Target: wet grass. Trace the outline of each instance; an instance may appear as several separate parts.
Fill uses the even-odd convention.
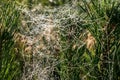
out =
[[[38,35],[33,33],[30,36],[29,32],[26,34],[22,30],[26,27],[28,29],[32,26],[41,26],[37,23],[40,19],[32,21],[33,14],[32,10],[35,4],[38,4],[37,0],[35,2],[31,0],[25,0],[22,2],[18,0],[16,4],[14,1],[1,0],[0,3],[0,60],[0,79],[11,80],[17,80],[21,77],[22,80],[26,79],[35,80],[41,79],[62,80],[119,80],[120,78],[120,49],[120,12],[119,2],[115,1],[95,0],[89,0],[91,1],[83,0],[79,1],[76,3],[74,2],[70,4],[61,6],[57,8],[60,11],[53,11],[40,12],[45,16],[47,13],[47,16],[52,15],[51,20],[56,21],[54,22],[51,21],[51,24],[56,24],[53,26],[57,26],[55,29],[55,33],[51,27],[51,30],[47,31],[42,35],[38,34]],[[26,7],[29,8],[28,12],[24,13],[21,15],[17,4],[21,5],[23,3],[28,6]],[[33,40],[31,36],[34,38],[39,40],[40,45],[38,47],[37,41],[30,44],[31,45],[26,45],[26,40],[31,41],[27,39]],[[28,22],[24,26],[20,25],[22,18],[26,23],[28,19]],[[45,5],[50,3],[44,1],[40,3],[42,3]],[[62,3],[58,1],[58,4],[64,4]],[[48,34],[51,36],[44,36]],[[39,47],[38,52],[36,51]],[[54,37],[57,36],[57,38]],[[49,40],[46,39],[49,38]],[[32,30],[27,31],[32,31]]]
[[[15,35],[18,30],[19,22],[20,18],[19,20],[20,14],[18,10],[17,10],[15,6],[15,2],[14,1],[10,2],[12,1],[1,0],[3,1],[0,1],[0,14],[1,12],[0,17],[0,79],[3,80],[12,80],[19,79],[19,78],[21,74],[21,69],[22,67],[20,61],[20,51],[22,48],[21,46],[21,48],[17,46],[16,45],[14,38]]]

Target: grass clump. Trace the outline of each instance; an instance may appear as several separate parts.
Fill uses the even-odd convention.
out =
[[[73,22],[74,20],[70,18],[68,13],[65,19],[62,23],[64,26],[62,30],[61,28],[61,41],[62,49],[58,58],[58,59],[60,63],[57,67],[58,75],[60,80],[119,80],[120,78],[120,74],[119,76],[120,70],[120,64],[119,66],[120,57],[118,53],[120,52],[119,47],[120,47],[119,30],[120,29],[119,16],[120,10],[119,12],[120,6],[119,8],[119,3],[117,0],[113,1],[109,1],[101,0],[103,1],[97,0],[88,0],[90,1],[84,0],[82,0],[78,2],[78,15],[79,13],[78,21]],[[88,44],[89,43],[90,45],[90,42],[92,42],[91,45],[93,46],[89,47]],[[66,22],[67,22],[65,25],[63,24]],[[76,13],[74,12],[75,13],[70,13],[72,14]],[[92,39],[92,41],[89,40]],[[74,18],[75,20],[75,15]]]
[[[14,80],[12,79],[16,80],[20,77],[21,69],[20,56],[17,55],[20,55],[20,51],[21,49],[17,46],[16,45],[14,38],[15,35],[18,30],[19,22],[20,18],[19,20],[20,14],[18,10],[17,10],[15,6],[15,2],[13,1],[2,0],[1,2],[0,0],[0,14],[1,12],[0,17],[0,79],[3,80]]]
[[[67,4],[54,8],[38,8],[42,6],[40,4],[37,8],[39,9],[34,10],[34,4],[38,4],[40,2],[45,5],[49,4],[50,5],[59,5],[65,3],[70,0],[58,0],[51,2],[48,0],[41,1],[35,0],[24,0],[25,3],[29,9],[24,9],[21,19],[23,18],[23,26],[20,30],[20,33],[16,34],[18,32],[18,28],[20,19],[20,14],[15,5],[16,5],[14,1],[1,0],[0,3],[0,61],[0,79],[11,80],[17,80],[21,75],[21,79],[32,80],[44,79],[45,80],[49,79],[51,80],[55,79],[56,80],[120,80],[120,54],[119,56],[120,49],[120,18],[120,9],[118,0],[113,1],[113,0],[109,1],[105,0],[80,0],[73,2],[71,1]],[[17,4],[21,5],[18,0]],[[25,55],[21,53],[25,52]],[[23,58],[21,58],[21,54],[22,54]],[[39,10],[39,12],[36,11]]]

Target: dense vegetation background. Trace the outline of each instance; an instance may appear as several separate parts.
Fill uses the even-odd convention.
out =
[[[119,0],[73,0],[75,1],[69,0],[12,0],[1,0],[0,3],[0,80],[120,80],[120,22],[120,5]]]

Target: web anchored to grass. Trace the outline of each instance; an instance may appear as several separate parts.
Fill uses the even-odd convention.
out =
[[[22,26],[20,30],[20,34],[17,35],[21,36],[21,41],[25,44],[24,48],[24,52],[23,54],[24,62],[23,73],[22,78],[28,80],[32,80],[36,79],[41,80],[54,80],[52,79],[59,80],[97,80],[116,79],[116,80],[120,78],[115,72],[116,71],[116,67],[120,68],[119,61],[119,55],[117,58],[116,54],[117,56],[119,52],[119,46],[120,42],[119,39],[119,35],[115,35],[119,33],[119,20],[117,17],[117,23],[115,19],[118,12],[119,14],[119,8],[117,9],[115,5],[117,5],[116,3],[109,1],[101,1],[97,0],[91,1],[93,0],[87,1],[82,0],[77,2],[77,1],[57,7],[58,8],[51,8],[51,9],[47,7],[44,8],[40,5],[37,6],[30,10],[25,9],[21,9],[23,18],[22,19]],[[117,60],[114,60],[116,56]],[[111,68],[114,71],[110,71]],[[113,12],[115,14],[112,14],[112,10]],[[120,71],[117,71],[118,74]],[[113,10],[114,8],[115,6],[115,10]],[[117,13],[114,11],[118,11]],[[115,77],[112,75],[116,75]]]
[[[41,5],[36,6],[36,7],[31,10],[24,9],[20,9],[22,12],[22,16],[24,16],[22,20],[22,27],[20,30],[21,41],[24,43],[25,43],[25,53],[22,55],[27,56],[26,58],[25,56],[23,76],[22,79],[33,80],[33,79],[44,80],[48,80],[54,78],[54,71],[57,64],[59,63],[56,58],[59,53],[61,49],[60,40],[60,30],[64,29],[64,28],[74,24],[78,26],[80,24],[77,24],[77,23],[79,19],[76,5],[72,5],[66,4],[66,5],[56,8],[51,9],[47,8],[43,9],[44,8],[40,7]],[[68,20],[72,20],[72,23],[68,23]],[[69,34],[68,32],[67,34],[63,34],[65,35]],[[29,58],[27,59],[26,59],[27,57]]]

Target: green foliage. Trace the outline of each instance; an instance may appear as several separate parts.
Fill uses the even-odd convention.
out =
[[[83,20],[80,26],[78,26],[78,28],[82,27],[83,32],[80,30],[75,31],[75,34],[71,35],[68,34],[69,30],[73,31],[73,33],[76,29],[75,25],[72,30],[70,25],[60,33],[62,33],[61,40],[62,47],[63,47],[61,51],[58,59],[60,63],[57,68],[59,76],[61,80],[119,80],[120,78],[120,63],[119,65],[120,57],[119,53],[120,51],[120,23],[119,19],[120,20],[119,16],[120,12],[119,2],[116,0],[88,0],[90,1],[85,0],[81,0],[79,4],[78,2],[79,12],[81,20]],[[79,38],[79,40],[77,35],[76,35],[78,32],[81,37],[85,30],[90,32],[95,39],[96,40],[95,49],[91,50],[87,49],[84,43],[84,41],[82,45],[83,46],[80,45],[74,49],[72,47],[75,43],[79,44],[80,42],[85,40],[83,38]],[[68,25],[72,23],[68,21]]]
[[[54,79],[63,80],[119,80],[120,78],[120,25],[120,8],[118,0],[78,0],[77,6],[78,8],[78,13],[74,12],[73,8],[69,10],[68,9],[68,13],[64,12],[64,10],[61,12],[65,15],[61,15],[62,13],[57,13],[61,19],[58,19],[61,21],[62,29],[60,29],[60,50],[57,52],[59,53],[56,57],[58,61],[57,65],[55,68],[55,74],[58,77]],[[20,21],[20,14],[15,5],[16,4],[14,1],[6,0],[1,0],[0,3],[0,56],[0,80],[18,80],[22,72],[21,70],[23,66],[20,57],[21,59],[21,54],[23,50],[23,44],[20,44],[18,39],[18,44],[17,42],[14,38],[18,29],[18,28]],[[53,3],[48,0],[23,0],[30,10],[31,9],[32,9],[34,5],[38,4],[39,2],[46,6],[58,6],[68,2],[66,1],[73,1],[71,0],[53,0]],[[87,48],[86,40],[88,32],[95,38],[95,43],[94,47],[96,48],[91,49]],[[43,63],[47,61],[46,59],[43,59],[43,61],[41,60]],[[25,61],[32,62],[32,59],[28,60]],[[17,0],[21,3],[22,3],[22,0]],[[61,16],[65,17],[62,20]],[[37,76],[35,74],[35,80]],[[73,15],[71,17],[71,14],[75,14]],[[75,18],[76,20],[73,19]]]
[[[15,3],[14,1],[9,1],[3,0],[1,1],[0,2],[0,14],[1,12],[0,17],[0,79],[3,80],[15,80],[19,77],[17,76],[20,76],[21,71],[20,67],[21,68],[20,66],[19,57],[17,57],[18,53],[16,50],[14,36],[18,29],[19,24],[20,22],[19,23],[19,18],[20,14],[18,10],[16,10]]]
[[[118,70],[119,68],[120,70],[120,66],[118,62],[119,62],[119,53],[118,55],[120,44],[119,39],[120,41],[119,35],[120,37],[119,33],[120,27],[119,19],[120,21],[119,16],[120,12],[119,8],[120,10],[119,4],[117,0],[114,1],[110,0],[112,1],[107,1],[101,0],[103,1],[95,0],[91,0],[91,2],[89,2],[83,1],[83,3],[85,7],[83,7],[81,6],[83,10],[83,12],[87,14],[86,20],[88,20],[88,22],[84,24],[88,24],[88,26],[86,27],[92,34],[95,38],[97,42],[96,46],[99,46],[99,48],[94,50],[97,51],[95,54],[100,54],[100,60],[100,64],[98,63],[100,66],[100,74],[101,78],[99,79],[106,80],[118,80],[118,79],[120,75],[115,74],[120,72],[119,70],[117,72],[115,67],[116,65]],[[99,4],[96,4],[97,3]]]

